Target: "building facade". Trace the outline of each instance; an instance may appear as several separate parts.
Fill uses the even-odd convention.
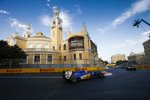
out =
[[[54,13],[53,17],[51,20],[50,27],[51,25],[50,33],[50,37],[45,36],[42,32],[38,32],[35,36],[33,36],[31,30],[31,26],[29,25],[27,26],[27,30],[24,34],[23,32],[23,37],[18,35],[17,33],[14,34],[10,36],[7,40],[9,45],[17,45],[25,51],[27,55],[26,63],[29,64],[51,64],[55,65],[60,64],[65,64],[69,66],[71,65],[69,64],[75,64],[80,67],[82,66],[86,66],[86,64],[90,64],[92,66],[98,65],[100,62],[97,60],[99,60],[97,51],[97,47],[93,41],[90,38],[87,31],[85,24],[83,26],[81,31],[76,33],[67,32],[67,39],[65,40],[63,40],[62,35],[63,28],[62,27],[62,19],[60,19],[59,15],[59,11],[58,7],[55,7],[53,11]]]
[[[146,59],[149,64],[150,64],[150,39],[148,40],[143,43],[145,55],[146,55]]]
[[[128,61],[131,62],[132,62],[139,65],[146,64],[147,63],[146,56],[144,52],[135,54],[136,53],[131,52],[131,53],[128,57]]]
[[[115,63],[120,60],[125,61],[123,60],[127,60],[126,59],[124,54],[115,54],[117,55],[113,55],[111,58],[111,63]]]

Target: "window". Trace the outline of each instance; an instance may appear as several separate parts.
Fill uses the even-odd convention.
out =
[[[82,54],[80,52],[79,57],[79,59],[82,60]]]
[[[36,48],[41,48],[41,44],[39,43],[38,42]]]
[[[74,38],[70,38],[69,41],[69,49],[83,48],[84,48],[84,37],[72,37]]]
[[[40,62],[40,56],[35,56],[34,62]]]
[[[66,50],[66,44],[64,44],[64,50]]]
[[[55,46],[53,46],[53,50],[55,50]]]
[[[31,35],[26,36],[29,38],[30,36]]]
[[[37,43],[36,48],[36,49],[38,52],[41,48],[41,44],[39,43]]]
[[[28,46],[28,48],[33,48],[33,44],[31,42]]]
[[[49,46],[48,44],[47,44],[45,44],[45,48],[47,48],[48,50]]]
[[[76,60],[76,54],[74,54],[73,58],[74,56],[74,60]]]
[[[61,46],[59,46],[59,50],[61,50]]]
[[[66,56],[64,56],[64,61],[66,61]]]
[[[83,47],[83,40],[72,40],[71,43],[71,47]]]
[[[97,47],[93,42],[92,40],[91,42],[91,50],[95,51],[96,53],[97,51]]]
[[[47,58],[48,62],[52,62],[52,55],[48,55],[48,60]]]

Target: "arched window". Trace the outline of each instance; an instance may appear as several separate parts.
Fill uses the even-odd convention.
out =
[[[66,44],[64,44],[64,50],[66,50]]]
[[[37,43],[36,48],[41,48],[41,44],[39,43]]]
[[[41,44],[39,43],[37,43],[36,48],[36,49],[38,52],[41,48]]]
[[[82,60],[82,53],[79,53],[79,59]]]
[[[55,46],[53,46],[53,50],[55,50]]]
[[[31,43],[29,43],[28,46],[28,48],[33,48],[33,44]]]
[[[64,56],[64,61],[66,61],[66,56]]]
[[[76,54],[73,55],[74,59],[75,61],[76,59]]]
[[[48,49],[49,47],[49,45],[47,44],[45,44],[45,48]]]

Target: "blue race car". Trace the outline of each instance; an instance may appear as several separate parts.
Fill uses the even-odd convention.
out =
[[[74,72],[68,70],[63,72],[63,77],[64,79],[73,83],[75,83],[80,80],[82,80],[95,78],[99,77],[97,78],[103,78],[104,76],[104,75],[101,71],[97,72],[99,71],[89,72],[82,70],[78,70]]]

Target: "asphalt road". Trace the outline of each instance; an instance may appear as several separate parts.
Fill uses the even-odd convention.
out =
[[[75,84],[68,83],[63,80],[60,73],[40,74],[32,74],[6,75],[0,75],[0,100],[150,100],[150,71],[141,70],[135,71],[127,71],[123,69],[109,69],[111,70],[107,70],[113,74],[103,79],[97,79],[82,81]]]

